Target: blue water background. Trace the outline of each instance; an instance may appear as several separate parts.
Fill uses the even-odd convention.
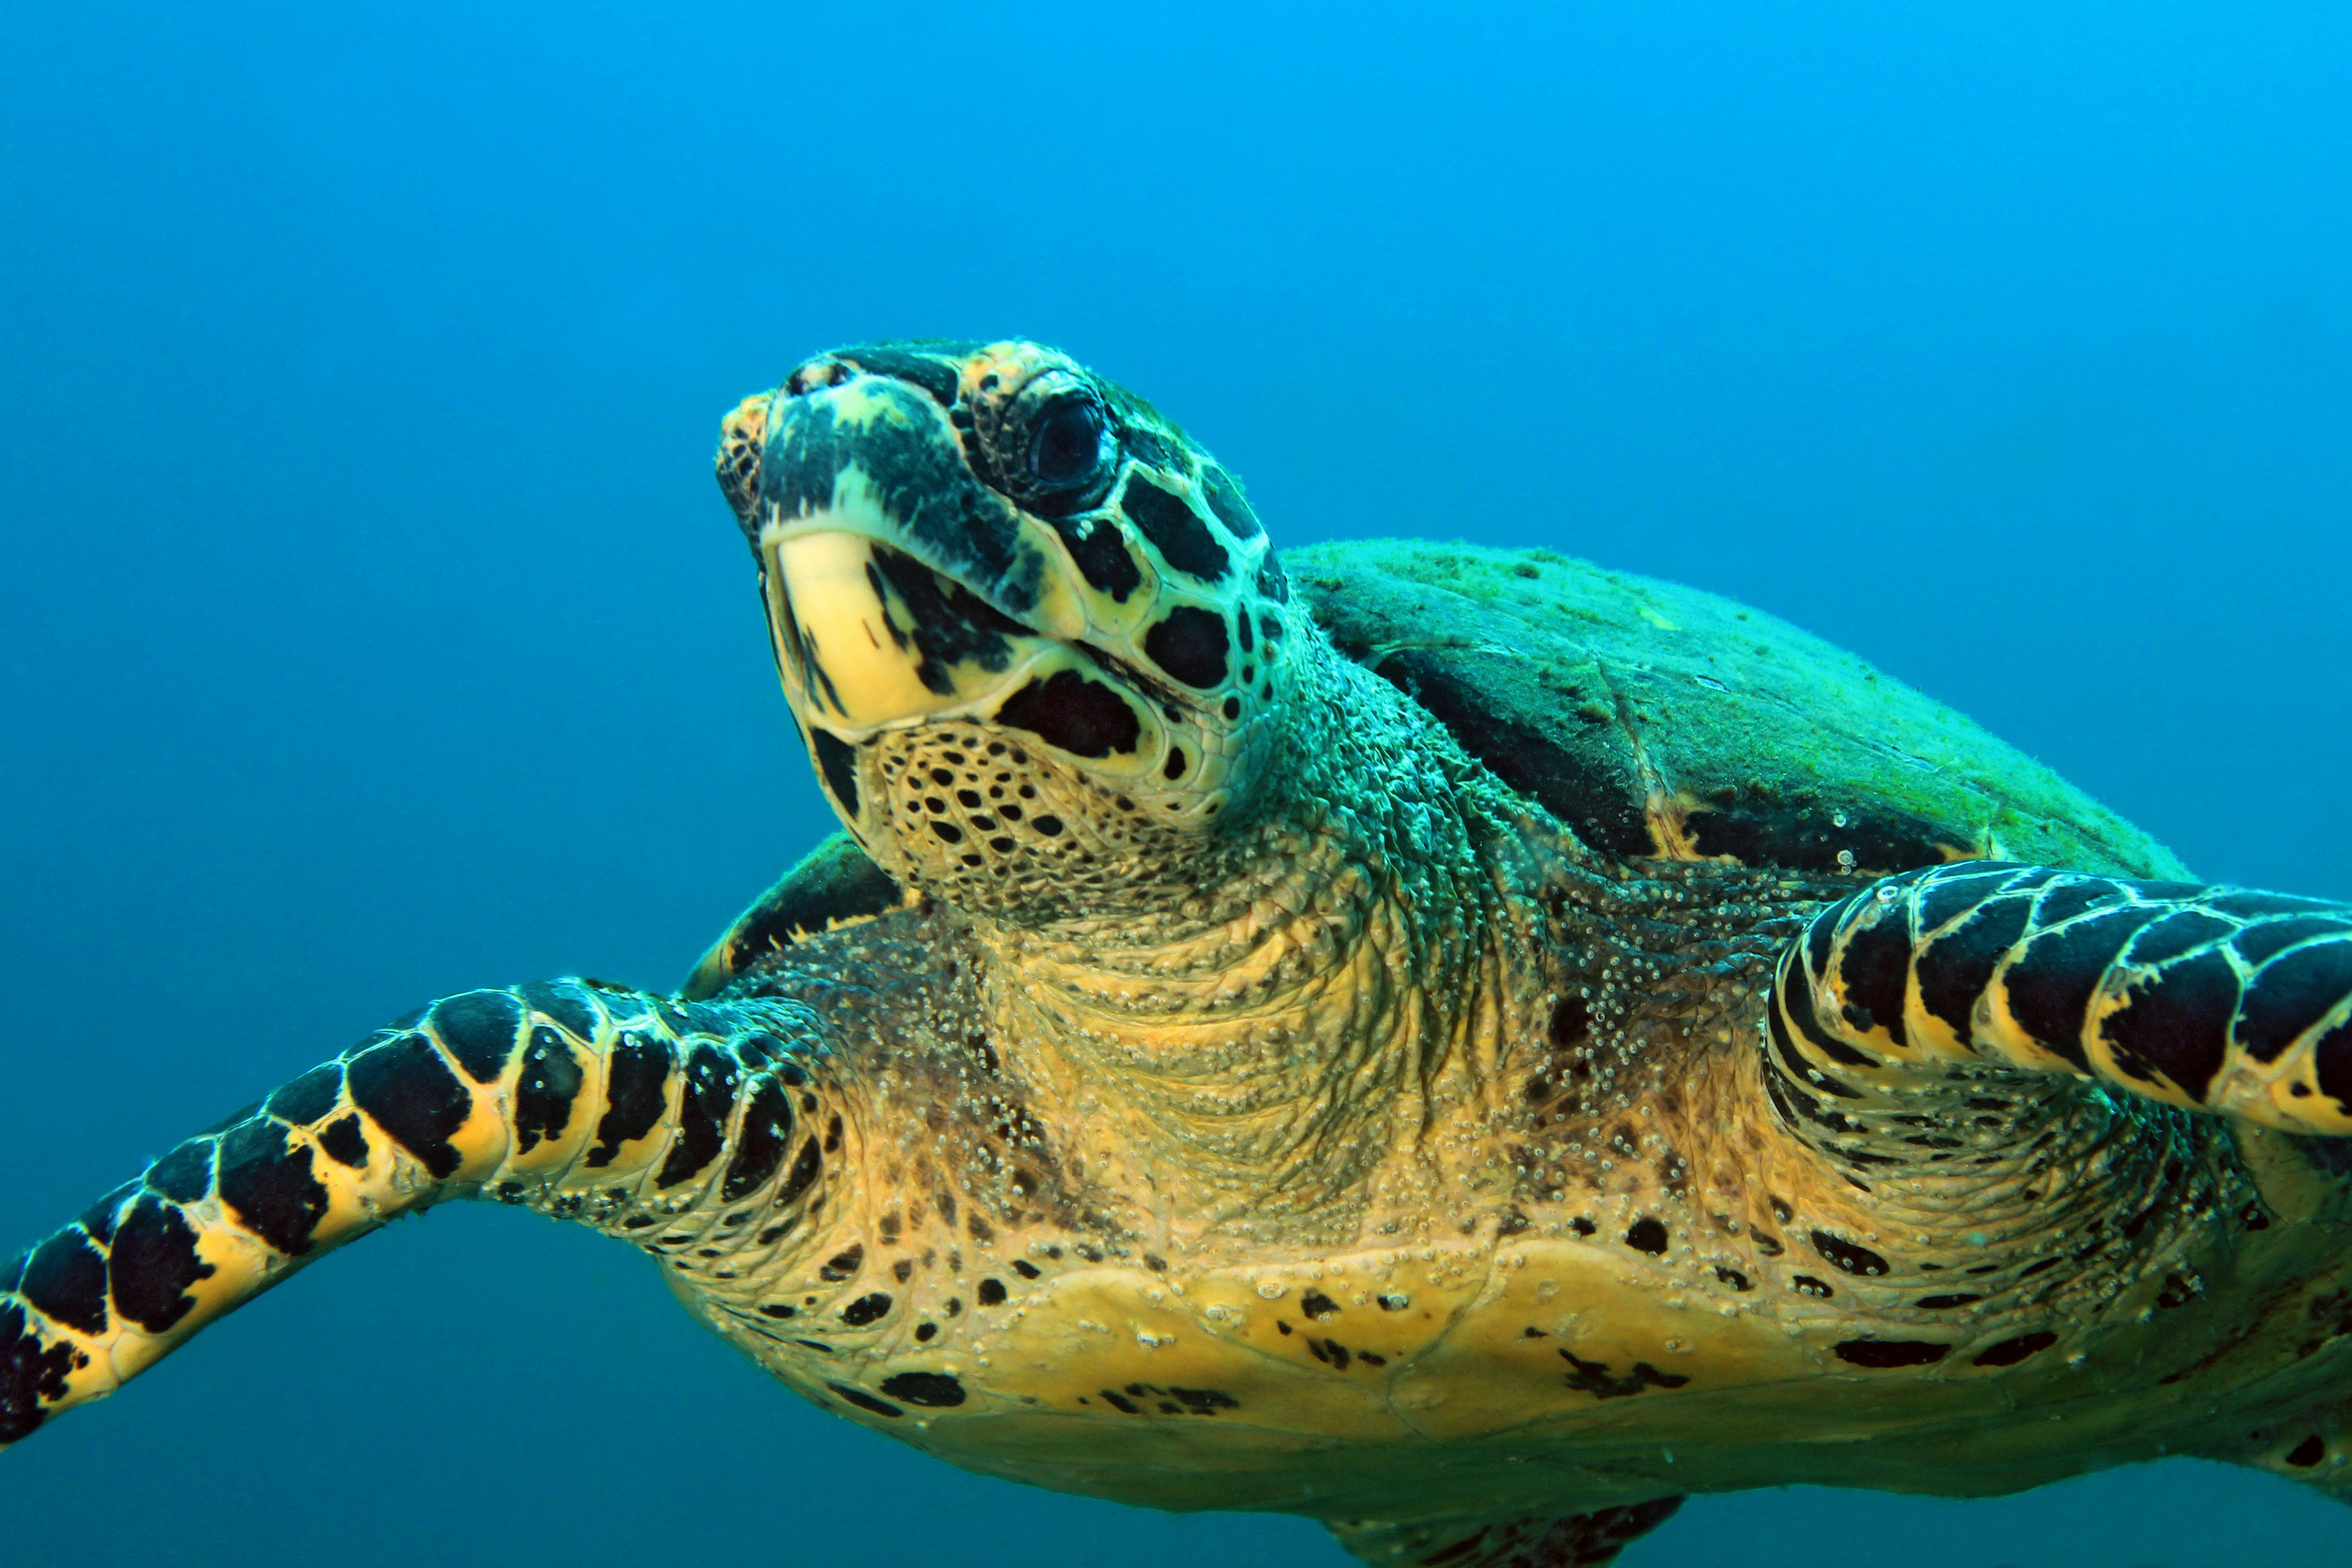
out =
[[[0,10],[0,1251],[28,1242],[188,1132],[433,994],[567,972],[671,985],[732,912],[830,826],[775,691],[744,552],[708,473],[718,416],[819,346],[885,334],[1030,335],[1064,345],[1173,413],[1240,472],[1279,542],[1405,532],[1552,548],[1736,595],[1847,645],[2049,762],[2217,878],[2347,897],[2352,449],[2352,24],[2341,5],[1297,8],[1280,5],[525,6],[35,5]],[[394,1228],[234,1316],[127,1392],[0,1458],[0,1557],[12,1565],[957,1563],[1338,1564],[1316,1526],[1291,1519],[1171,1518],[978,1481],[804,1405],[687,1321],[643,1258],[579,1230],[465,1205]],[[2352,1514],[2281,1481],[2183,1461],[1972,1504],[1806,1490],[1702,1501],[1629,1559],[1630,1568],[2226,1564],[2352,1560]]]

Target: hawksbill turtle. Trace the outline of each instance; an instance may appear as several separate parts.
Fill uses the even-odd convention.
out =
[[[787,702],[842,828],[735,921],[675,995],[577,978],[443,996],[175,1149],[0,1271],[0,1444],[114,1388],[260,1289],[409,1210],[467,1196],[588,1224],[651,1254],[690,1311],[810,1400],[961,1466],[1018,1481],[1162,1508],[1283,1510],[1319,1518],[1364,1563],[1601,1565],[1692,1493],[1801,1482],[1982,1495],[2168,1452],[2252,1464],[2345,1494],[2352,1390],[2352,909],[2196,882],[2162,847],[1975,726],[1790,626],[1709,595],[1535,552],[1380,542],[1275,554],[1237,480],[1139,398],[1035,344],[922,342],[824,353],[724,420],[718,477],[753,553]]]

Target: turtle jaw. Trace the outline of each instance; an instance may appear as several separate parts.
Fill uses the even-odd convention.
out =
[[[1034,344],[897,344],[843,350],[804,363],[776,391],[746,400],[724,421],[718,477],[757,556],[778,671],[824,787],[844,823],[884,868],[961,906],[1024,919],[1073,897],[1077,874],[1097,889],[1076,901],[1099,910],[1111,885],[1138,894],[1196,882],[1200,847],[1264,789],[1268,738],[1284,724],[1295,640],[1279,569],[1230,476],[1141,402]]]
[[[1190,731],[1184,698],[1099,645],[1076,585],[1083,583],[1054,530],[975,480],[945,411],[919,390],[889,377],[859,375],[835,384],[750,400],[730,419],[730,437],[755,440],[760,453],[740,512],[761,565],[763,598],[780,678],[828,794],[847,827],[873,850],[892,832],[893,818],[872,808],[890,787],[877,773],[878,756],[940,725],[1001,730],[1120,789],[1175,779],[1214,753]]]
[[[853,506],[762,530],[762,590],[780,678],[831,802],[850,831],[873,851],[898,827],[889,805],[932,769],[909,765],[942,735],[1002,735],[994,749],[1034,767],[1023,748],[1055,757],[1108,793],[1104,805],[1191,773],[1222,775],[1223,761],[1163,689],[1101,649],[1015,621],[950,576],[899,548],[895,537]],[[1193,789],[1171,826],[1215,816],[1227,792]],[[927,838],[908,847],[915,863],[896,868],[928,880],[920,862],[940,853]],[[972,824],[975,844],[993,836],[983,821]]]
[[[1011,618],[954,581],[864,529],[841,526],[839,519],[821,511],[797,531],[761,540],[763,591],[778,664],[788,699],[804,724],[824,727],[853,745],[885,729],[981,711],[1059,642]]]

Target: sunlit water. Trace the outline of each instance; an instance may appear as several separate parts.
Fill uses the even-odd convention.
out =
[[[878,334],[1035,335],[1144,391],[1239,470],[1280,542],[1403,531],[1550,547],[1736,595],[1846,644],[2048,761],[2220,879],[2351,897],[2345,597],[2352,574],[2346,15],[2340,7],[1972,7],[1938,22],[1853,9],[1374,11],[1213,7],[717,6],[646,22],[618,8],[9,7],[0,13],[0,1252],[35,1238],[182,1135],[436,992],[566,972],[673,984],[723,921],[827,826],[773,685],[743,549],[707,474],[718,414],[817,346]],[[803,1405],[685,1320],[641,1258],[520,1214],[457,1208],[399,1226],[230,1319],[130,1391],[0,1458],[0,1558],[12,1564],[1075,1563],[1338,1564],[1307,1521],[1156,1516],[971,1479]],[[1810,1490],[1702,1500],[1626,1559],[1631,1568],[2234,1564],[2324,1561],[2352,1514],[2271,1479],[2179,1462],[1970,1504]]]

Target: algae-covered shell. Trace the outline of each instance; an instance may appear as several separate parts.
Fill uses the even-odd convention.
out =
[[[1412,696],[1505,783],[1544,806],[1595,850],[1621,857],[1717,860],[1811,872],[1873,876],[1958,858],[1992,858],[2111,874],[2178,879],[2188,872],[2168,850],[2023,753],[1853,656],[1782,621],[1704,592],[1611,571],[1542,550],[1517,552],[1410,541],[1329,542],[1287,552],[1293,587],[1341,652]]]

